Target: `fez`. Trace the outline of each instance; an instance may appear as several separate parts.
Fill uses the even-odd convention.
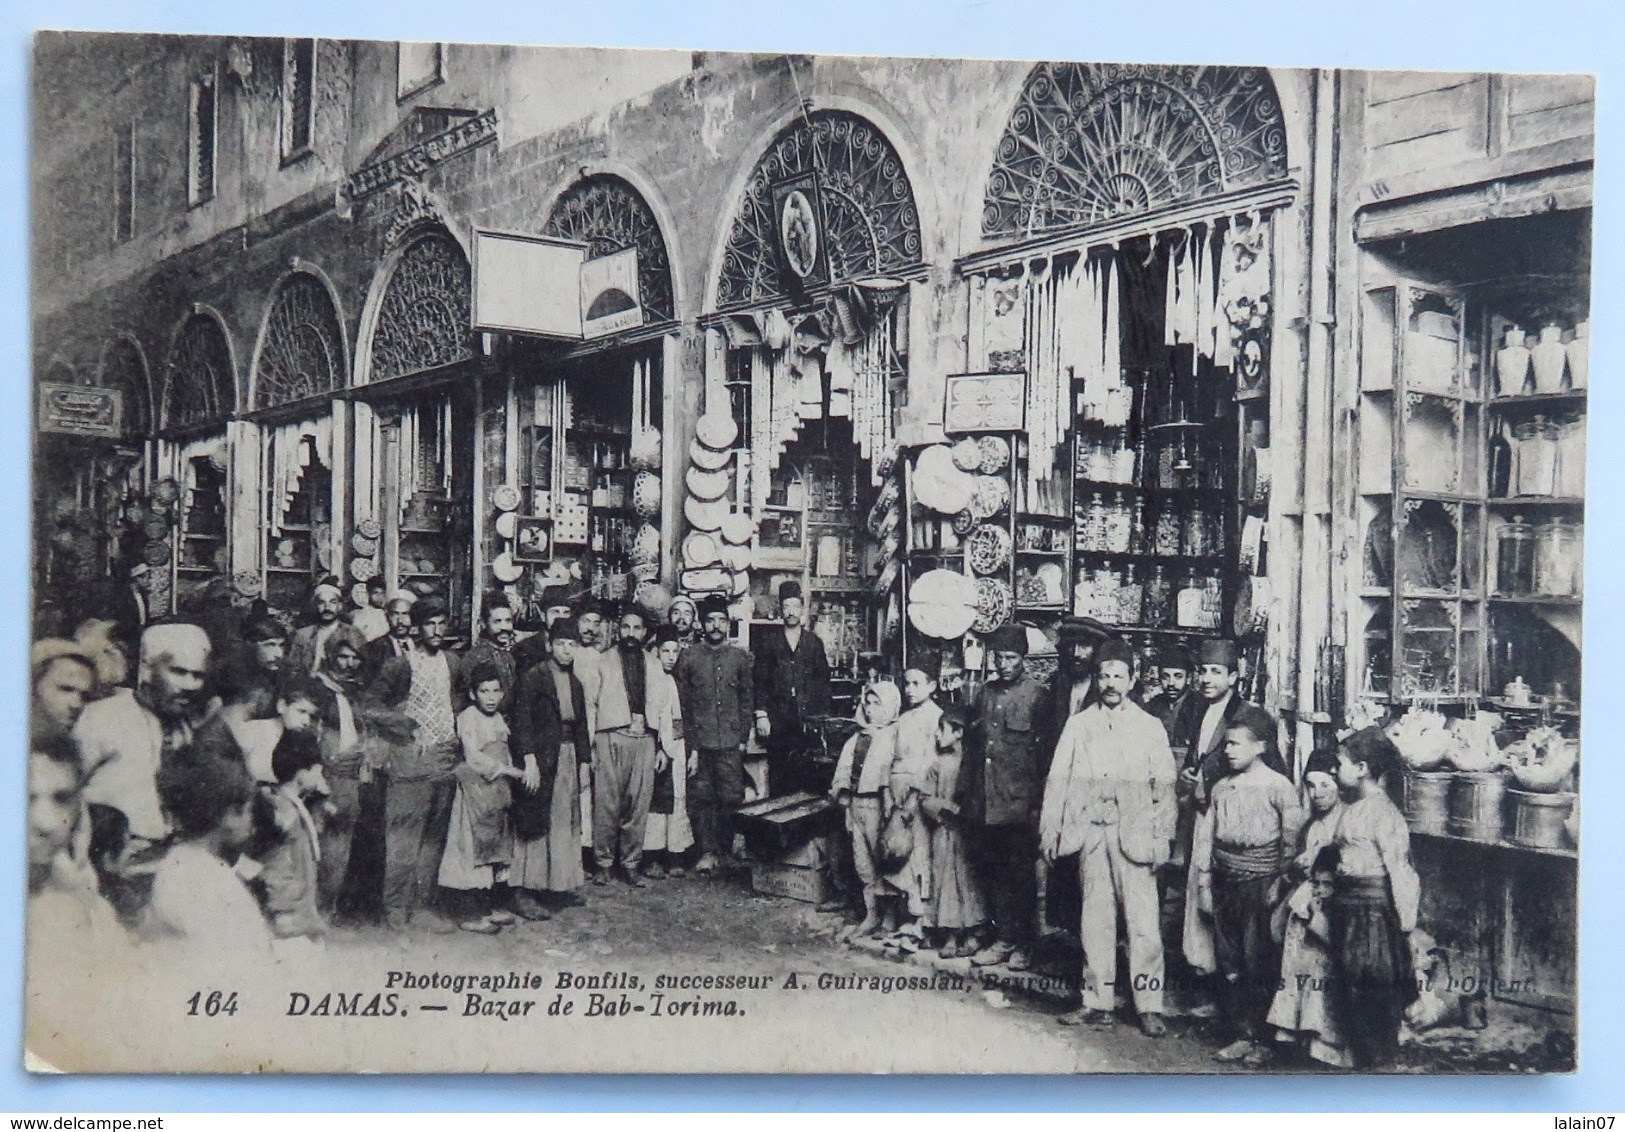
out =
[[[1200,649],[1199,658],[1202,665],[1219,665],[1231,671],[1235,671],[1237,667],[1237,650],[1234,642],[1226,639],[1211,639],[1203,642]]]
[[[1006,624],[995,630],[988,638],[989,649],[994,652],[1007,652],[1016,653],[1024,657],[1028,655],[1029,649],[1027,634],[1024,626],[1013,624]]]

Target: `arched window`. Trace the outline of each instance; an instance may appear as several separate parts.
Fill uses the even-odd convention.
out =
[[[746,307],[773,301],[788,293],[780,272],[773,186],[803,174],[817,172],[823,215],[822,241],[827,250],[829,282],[836,283],[905,273],[922,263],[922,246],[919,217],[912,190],[898,154],[879,129],[859,115],[827,109],[801,116],[778,136],[752,170],[730,232],[720,270],[716,303],[722,309]]]
[[[166,367],[162,403],[162,425],[166,428],[186,427],[225,418],[235,407],[235,381],[225,332],[216,319],[207,314],[199,313],[191,316],[182,327]]]
[[[672,320],[675,315],[669,256],[654,214],[639,192],[623,179],[606,173],[586,176],[569,187],[554,204],[544,230],[548,236],[587,243],[589,258],[597,258],[633,247],[637,248],[639,296],[644,310],[655,320]]]
[[[279,288],[268,315],[255,371],[253,408],[264,409],[338,391],[344,380],[344,357],[342,332],[332,300],[320,279],[302,271],[289,277]]]
[[[1274,180],[1285,175],[1287,160],[1284,120],[1274,86],[1265,70],[1253,68],[1065,63],[1041,63],[1031,71],[1000,142],[986,186],[981,228],[983,237],[1022,237],[1091,225]]]
[[[151,399],[145,362],[136,345],[127,339],[119,339],[108,350],[103,362],[101,377],[102,387],[120,391],[122,406],[122,433],[124,437],[138,438],[148,434],[152,426]]]
[[[436,230],[416,237],[403,251],[388,280],[379,308],[372,339],[369,381],[376,382],[452,364],[476,356],[475,341],[471,323],[471,281],[469,261],[449,233]]]

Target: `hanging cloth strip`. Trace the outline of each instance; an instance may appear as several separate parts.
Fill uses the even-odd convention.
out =
[[[398,507],[402,516],[406,514],[418,489],[419,461],[418,433],[419,429],[418,407],[414,405],[403,410],[400,421],[397,460],[397,475],[399,487]]]
[[[765,346],[752,351],[750,355],[751,397],[752,402],[750,448],[753,473],[750,486],[753,511],[759,511],[768,498],[770,474],[778,462],[769,456],[773,431],[773,375],[769,360],[769,352]]]
[[[299,486],[312,454],[323,467],[331,470],[333,461],[333,432],[331,416],[320,419],[282,424],[275,427],[270,437],[271,489],[271,514],[267,517],[270,535],[280,535],[288,512],[299,490]]]

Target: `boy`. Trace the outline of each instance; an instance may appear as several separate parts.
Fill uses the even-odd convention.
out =
[[[1272,933],[1272,918],[1296,851],[1305,817],[1298,793],[1289,780],[1261,760],[1275,732],[1275,721],[1262,710],[1246,704],[1227,724],[1223,746],[1228,773],[1214,784],[1208,808],[1198,817],[1193,854],[1199,911],[1212,919],[1218,975],[1220,1017],[1235,1039],[1215,1055],[1217,1060],[1260,1067],[1270,1059],[1269,1047],[1261,1043],[1271,1002],[1279,979],[1280,958]]]
[[[257,879],[263,894],[263,905],[275,935],[283,940],[299,937],[321,938],[328,927],[318,907],[318,866],[320,855],[317,826],[306,804],[306,797],[326,798],[328,790],[316,740],[307,732],[289,731],[277,745],[271,761],[277,785],[269,794],[274,814],[275,841],[264,855]]]
[[[460,894],[466,911],[457,924],[461,930],[477,934],[496,934],[503,926],[515,923],[517,918],[493,899],[499,885],[506,890],[506,877],[513,856],[512,833],[508,816],[511,794],[507,779],[524,776],[512,761],[509,724],[500,712],[506,698],[501,673],[494,663],[477,664],[468,679],[473,702],[458,715],[456,729],[463,760],[456,768],[457,792],[454,800],[446,849],[439,868],[438,883],[443,888]]]
[[[953,797],[964,752],[964,739],[970,716],[965,708],[955,705],[941,711],[935,737],[936,757],[924,777],[920,807],[928,831],[932,882],[927,907],[927,923],[939,936],[938,956],[946,959],[967,956],[976,951],[971,934],[987,920],[984,905],[968,855],[958,812]]]

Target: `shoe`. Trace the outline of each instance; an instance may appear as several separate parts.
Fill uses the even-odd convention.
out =
[[[565,908],[584,907],[587,903],[586,899],[578,893],[573,891],[552,894],[552,899],[558,908]]]
[[[1213,1056],[1214,1060],[1226,1063],[1240,1062],[1252,1051],[1254,1043],[1247,1039],[1239,1039],[1216,1052]]]
[[[457,926],[461,931],[485,935],[494,935],[500,933],[500,924],[493,922],[488,916],[461,922]]]
[[[1147,1036],[1153,1038],[1160,1038],[1166,1035],[1167,1027],[1162,1015],[1157,1013],[1148,1013],[1140,1016],[1140,1026],[1143,1033]]]
[[[506,926],[514,924],[518,921],[514,913],[505,909],[499,909],[490,913],[486,918],[498,926]]]
[[[950,941],[937,950],[938,958],[947,959],[958,959],[965,955],[963,948],[959,943]]]
[[[1252,1069],[1260,1069],[1269,1066],[1275,1058],[1273,1052],[1264,1043],[1254,1043],[1252,1049],[1241,1059],[1241,1063],[1244,1067]]]
[[[683,878],[687,873],[686,868],[680,865],[673,865],[667,870],[665,875],[671,878],[678,879]]]
[[[589,880],[596,886],[602,887],[608,885],[610,880],[608,870],[602,868],[590,873]]]
[[[1032,966],[1032,960],[1030,954],[1027,950],[1018,947],[1010,955],[1006,963],[1007,968],[1013,972],[1024,972],[1030,970]]]
[[[658,862],[654,862],[646,865],[642,869],[642,874],[645,879],[657,880],[664,879],[667,875],[666,869]]]
[[[628,887],[636,889],[644,888],[648,886],[648,882],[634,871],[630,870],[623,871],[622,878],[621,878]]]
[[[701,856],[694,869],[695,873],[699,875],[709,875],[717,871],[718,863],[716,855],[711,853],[706,853]]]
[[[1005,963],[1016,950],[1015,945],[1005,942],[997,941],[976,952],[971,958],[972,965],[977,967],[996,966]]]
[[[551,919],[551,913],[541,906],[535,897],[528,892],[522,891],[516,894],[513,903],[513,910],[519,916],[529,921],[545,921]]]
[[[1084,1026],[1098,1029],[1112,1027],[1115,1023],[1115,1018],[1109,1011],[1080,1007],[1056,1018],[1058,1024],[1069,1027]]]

